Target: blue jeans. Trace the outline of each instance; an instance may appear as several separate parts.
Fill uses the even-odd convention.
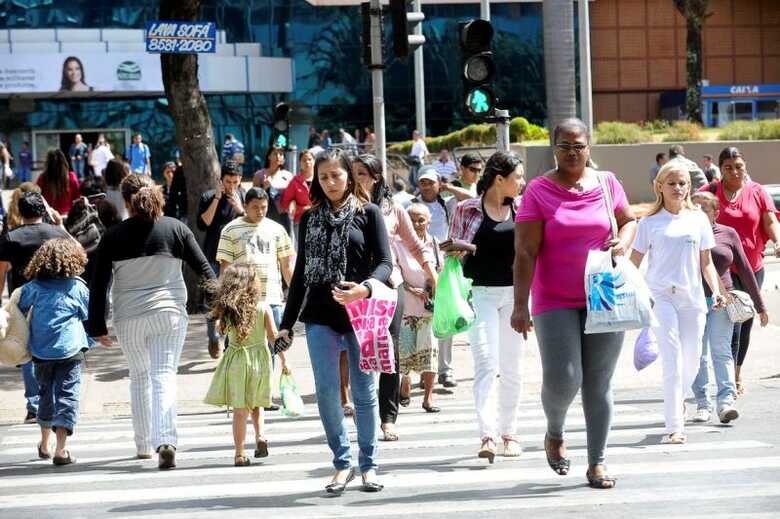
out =
[[[692,385],[692,390],[697,401],[697,407],[712,410],[712,406],[708,394],[707,387],[709,382],[708,363],[707,359],[708,347],[712,359],[717,388],[717,410],[720,411],[724,407],[733,405],[736,395],[735,373],[734,360],[731,349],[731,342],[734,325],[730,320],[725,309],[717,310],[710,309],[707,314],[703,340],[703,349],[698,373]]]
[[[36,379],[35,368],[32,360],[21,366],[24,385],[24,395],[27,402],[26,406],[28,413],[37,414],[38,412],[39,398],[39,387]]]
[[[73,169],[77,176],[80,181],[84,178],[85,163],[84,159],[79,160],[77,159],[72,161]]]
[[[35,367],[36,376],[40,389],[40,397],[38,411],[38,423],[41,427],[54,429],[61,428],[66,429],[68,436],[72,434],[79,415],[79,405],[81,374],[81,361],[80,355],[69,359],[37,361]]]
[[[27,167],[23,166],[17,169],[17,177],[20,183],[27,182],[31,181],[31,169]]]
[[[376,387],[376,376],[372,373],[364,373],[359,368],[360,350],[355,333],[340,334],[328,326],[316,324],[306,324],[306,335],[310,359],[312,364],[319,413],[325,432],[328,444],[334,456],[333,463],[336,470],[345,470],[351,466],[351,447],[340,397],[340,373],[339,366],[340,352],[346,350],[348,356],[352,397],[355,407],[355,416],[359,449],[359,467],[362,473],[377,468],[376,460],[378,447],[378,405]]]

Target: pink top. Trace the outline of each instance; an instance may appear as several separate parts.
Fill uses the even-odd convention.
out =
[[[537,257],[531,291],[532,315],[558,309],[585,308],[584,271],[589,250],[600,250],[610,235],[610,225],[601,186],[582,193],[571,192],[543,175],[534,179],[528,185],[516,216],[516,222],[542,221],[544,225],[542,243]],[[627,201],[624,190],[612,173],[607,173],[616,213],[626,207]]]
[[[760,184],[752,181],[748,181],[737,197],[731,201],[725,198],[721,181],[715,183],[716,195],[720,204],[720,208],[717,223],[730,227],[736,230],[753,272],[759,271],[763,266],[763,255],[766,244],[769,238],[764,230],[763,221],[763,213],[774,212],[775,206],[770,196]],[[711,191],[711,185],[701,187],[700,191]],[[732,265],[732,272],[736,272],[736,267]]]
[[[433,265],[435,261],[435,257],[419,238],[414,230],[411,220],[406,210],[399,204],[393,203],[392,207],[386,214],[383,207],[383,213],[385,225],[387,229],[393,257],[393,270],[391,274],[389,282],[392,287],[397,288],[403,281],[402,275],[396,254],[396,248],[392,246],[396,241],[400,241],[418,262],[421,266],[425,263],[429,263]]]

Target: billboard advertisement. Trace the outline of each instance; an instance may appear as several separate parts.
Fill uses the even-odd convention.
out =
[[[85,53],[77,55],[57,54],[11,54],[4,56],[0,68],[0,94],[21,93],[52,93],[59,92],[65,95],[88,95],[92,92],[116,92],[129,91],[157,92],[163,90],[159,56],[117,53]]]

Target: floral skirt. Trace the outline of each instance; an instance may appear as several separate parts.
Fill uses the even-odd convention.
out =
[[[205,398],[207,404],[230,407],[238,409],[253,409],[259,407],[268,407],[271,403],[271,388],[272,366],[270,352],[268,346],[265,343],[244,347],[230,345],[225,351],[215,370],[211,383]]]
[[[399,335],[399,372],[405,376],[412,372],[421,373],[438,371],[438,342],[433,335],[432,320],[431,316],[421,317],[408,315],[403,317],[402,324]]]

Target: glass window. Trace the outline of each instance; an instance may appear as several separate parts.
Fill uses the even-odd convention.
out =
[[[780,100],[763,100],[761,101],[757,101],[757,119],[775,119],[780,118]]]
[[[736,120],[753,120],[753,103],[749,101],[744,101],[742,102],[734,102],[734,112]]]

